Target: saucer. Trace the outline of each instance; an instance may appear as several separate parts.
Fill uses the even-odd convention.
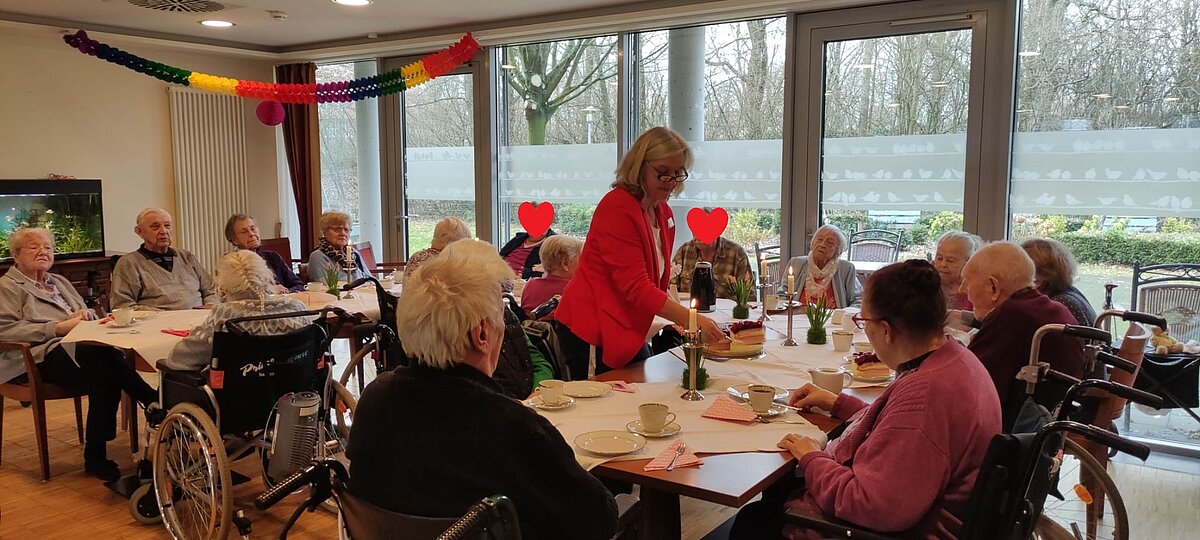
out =
[[[682,428],[678,423],[672,422],[664,426],[663,430],[659,432],[647,432],[642,427],[642,423],[639,419],[630,422],[626,425],[626,429],[631,432],[650,438],[660,438],[673,436],[681,432]]]
[[[601,397],[608,394],[612,391],[612,386],[606,383],[597,381],[579,380],[581,381],[570,381],[563,384],[563,392],[566,396],[582,398],[592,398]]]
[[[645,447],[647,440],[640,435],[622,431],[606,430],[583,433],[574,439],[575,446],[583,450],[596,454],[608,456],[618,456],[633,453]]]
[[[119,324],[117,321],[113,320],[106,325],[111,328],[125,328],[133,326],[139,322],[136,318],[127,324]]]
[[[563,401],[556,405],[550,405],[543,402],[541,396],[535,396],[529,400],[529,405],[535,408],[545,410],[559,410],[568,408],[574,405],[575,399],[568,396],[563,396]]]
[[[787,412],[789,410],[784,404],[773,403],[769,410],[766,412],[760,413],[751,409],[750,410],[760,417],[767,418],[778,416]],[[750,406],[747,402],[746,406],[749,410]]]
[[[750,383],[742,383],[728,387],[727,392],[730,396],[743,401],[748,402],[749,398],[749,389]],[[773,387],[775,391],[773,400],[786,400],[790,394],[788,390],[778,387]]]

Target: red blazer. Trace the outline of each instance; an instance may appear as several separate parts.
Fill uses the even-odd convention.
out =
[[[651,230],[644,220],[640,202],[625,189],[613,188],[600,202],[595,210],[576,274],[566,287],[559,305],[555,312],[555,318],[583,340],[603,349],[603,360],[609,367],[619,368],[627,364],[646,342],[646,336],[655,315],[667,299],[666,291],[670,272],[657,267],[664,261],[670,264],[675,234],[673,214],[666,202],[657,206],[662,254],[655,254]],[[662,276],[657,279],[650,278],[657,269]]]

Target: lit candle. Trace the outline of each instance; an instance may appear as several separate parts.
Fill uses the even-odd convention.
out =
[[[787,290],[789,301],[794,296],[795,292],[794,290],[795,284],[794,267],[789,265],[788,270],[787,286]]]
[[[689,324],[688,328],[689,332],[697,332],[697,300],[693,298],[691,306],[689,310]]]
[[[353,250],[352,246],[348,243],[345,248],[345,255],[347,262],[350,267],[354,267],[355,263],[353,256]]]

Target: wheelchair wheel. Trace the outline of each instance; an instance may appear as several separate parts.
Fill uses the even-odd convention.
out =
[[[1052,521],[1068,532],[1078,530],[1084,540],[1124,540],[1129,538],[1129,529],[1123,500],[1115,484],[1105,468],[1081,445],[1067,438],[1064,447],[1063,461],[1059,473],[1059,487],[1066,500],[1060,501],[1053,497],[1048,497],[1043,509],[1042,519]],[[1067,538],[1074,538],[1076,534],[1070,534]]]
[[[340,383],[332,382],[332,401],[331,408],[332,434],[341,442],[343,449],[348,440],[353,420],[353,416],[357,403],[355,397]]]
[[[350,378],[359,371],[360,366],[363,366],[368,356],[377,349],[377,342],[373,340],[363,345],[357,352],[355,352],[345,366],[337,382],[343,387],[348,387],[350,384]],[[364,367],[363,380],[358,380],[358,389],[360,393],[365,387],[367,383],[365,379],[366,375]]]
[[[136,521],[142,524],[156,524],[162,522],[162,517],[159,508],[158,502],[154,492],[152,483],[145,483],[136,489],[129,498],[129,503],[128,507],[131,515]]]
[[[231,492],[230,468],[221,437],[214,423],[200,407],[187,403],[174,406],[159,427],[153,450],[153,479],[154,491],[164,524],[174,539],[223,540],[228,534],[231,523]]]

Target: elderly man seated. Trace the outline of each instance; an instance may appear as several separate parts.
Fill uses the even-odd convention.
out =
[[[110,304],[111,309],[131,307],[142,309],[169,310],[184,310],[215,303],[218,299],[211,277],[194,255],[185,250],[172,248],[172,216],[164,210],[156,208],[147,208],[138,214],[134,231],[144,241],[137,251],[122,256],[116,264],[111,277]]]
[[[492,379],[505,335],[500,283],[513,277],[512,271],[489,243],[466,240],[449,244],[439,255],[426,261],[403,289],[397,321],[399,336],[416,364],[379,376],[364,391],[357,407],[348,453],[351,464],[349,488],[368,502],[392,511],[428,517],[458,517],[480,498],[503,493],[515,503],[525,539],[571,538],[576,539],[610,538],[617,531],[617,504],[601,483],[578,466],[571,448],[551,423],[514,399],[506,397]]]
[[[723,236],[718,236],[713,242],[707,243],[694,239],[682,245],[675,253],[672,260],[673,265],[679,267],[678,290],[683,293],[689,293],[692,274],[697,263],[701,261],[710,262],[714,279],[717,284],[717,297],[733,299],[733,294],[725,284],[737,279],[751,279],[752,275],[748,257],[743,247]]]
[[[1075,324],[1076,320],[1067,308],[1038,291],[1034,286],[1035,267],[1033,262],[1020,246],[1011,242],[1001,241],[991,243],[977,251],[964,267],[961,287],[974,307],[974,313],[951,311],[951,319],[961,312],[963,323],[978,328],[968,347],[988,370],[1002,403],[1005,432],[1011,430],[1025,400],[1025,386],[1014,380],[1021,367],[1028,364],[1033,335],[1042,326],[1048,324]],[[1077,338],[1052,333],[1042,340],[1039,360],[1048,362],[1053,369],[1077,377],[1083,376],[1086,361],[1081,344]],[[1033,401],[1049,409],[1061,401],[1066,388],[1049,382],[1038,385]]]

